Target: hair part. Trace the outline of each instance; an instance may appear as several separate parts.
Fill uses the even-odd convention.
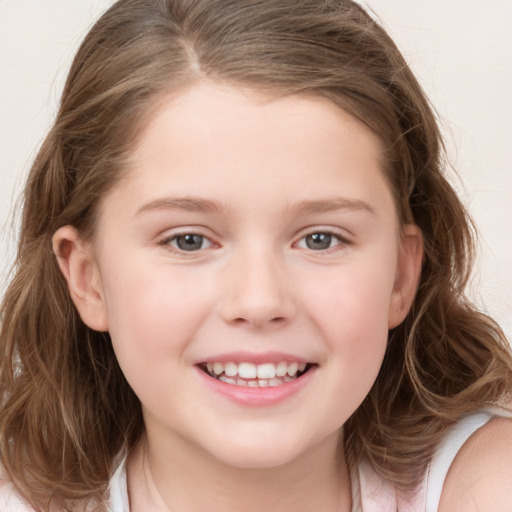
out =
[[[272,95],[311,94],[328,99],[367,125],[384,142],[386,171],[402,223],[417,223],[425,241],[425,257],[417,295],[407,319],[390,333],[389,345],[380,374],[370,393],[345,426],[345,448],[352,467],[366,457],[379,473],[405,491],[412,489],[422,477],[437,443],[447,428],[469,411],[507,397],[511,387],[512,363],[507,341],[498,326],[469,303],[463,295],[473,261],[473,234],[470,219],[444,175],[443,144],[433,111],[403,57],[382,27],[351,0],[121,0],[111,7],[92,28],[77,53],[65,85],[57,117],[36,158],[25,189],[21,233],[13,278],[1,305],[0,428],[0,456],[8,476],[33,505],[48,511],[52,503],[68,511],[83,501],[101,505],[117,455],[134,447],[143,429],[141,406],[119,368],[108,334],[91,331],[78,317],[52,251],[52,234],[63,225],[74,225],[85,238],[93,236],[99,201],[121,178],[145,123],[163,95],[178,92],[196,80],[207,79],[259,90]]]

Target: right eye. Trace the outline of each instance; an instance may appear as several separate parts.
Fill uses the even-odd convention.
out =
[[[193,252],[212,247],[213,243],[207,238],[196,233],[185,233],[179,234],[167,238],[160,243],[163,245],[168,245],[180,251]]]

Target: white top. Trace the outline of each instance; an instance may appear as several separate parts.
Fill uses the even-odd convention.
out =
[[[127,487],[127,481],[125,467],[125,460],[124,458],[116,470],[113,475],[110,482],[110,499],[108,512],[129,512],[129,503]]]
[[[353,501],[353,512],[437,512],[438,510],[442,491],[448,471],[458,452],[470,436],[494,417],[503,417],[512,418],[512,412],[493,406],[488,407],[465,417],[449,430],[436,450],[423,480],[411,495],[405,496],[398,494],[396,488],[389,482],[382,479],[367,462],[363,462],[359,465],[354,484]]]
[[[450,430],[444,438],[434,455],[430,464],[427,479],[426,512],[437,512],[445,479],[449,469],[455,457],[464,444],[473,433],[483,426],[495,415],[490,411],[484,411],[468,416],[460,421],[454,429]]]
[[[405,503],[398,498],[395,489],[376,475],[368,464],[362,463],[358,470],[357,481],[353,483],[354,497],[353,512],[437,512],[444,482],[450,467],[457,453],[470,436],[494,417],[499,416],[512,418],[512,413],[493,407],[472,414],[464,418],[451,429],[444,438],[434,455],[424,480],[420,485],[415,495]],[[130,512],[125,467],[125,463],[123,459],[112,476],[109,487],[110,491],[110,497],[108,505],[108,512]],[[11,483],[0,480],[0,512],[34,512],[16,493]]]

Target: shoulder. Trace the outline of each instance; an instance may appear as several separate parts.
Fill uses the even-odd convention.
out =
[[[512,474],[512,418],[495,417],[471,435],[457,454],[449,470],[444,484],[439,507],[439,512],[473,512],[485,510],[491,510],[495,512],[510,512],[512,508],[512,492],[511,488]]]

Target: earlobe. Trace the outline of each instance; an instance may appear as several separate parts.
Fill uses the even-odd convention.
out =
[[[417,225],[409,224],[403,227],[398,259],[397,268],[390,305],[388,317],[388,328],[391,329],[398,326],[405,318],[409,311],[415,297],[420,276],[423,257],[423,239],[421,231]]]
[[[55,232],[52,239],[53,248],[59,267],[67,282],[71,298],[85,324],[92,329],[98,331],[108,331],[108,321],[107,310],[103,294],[99,272],[94,259],[91,245],[83,240],[77,230],[71,226],[64,226]]]

